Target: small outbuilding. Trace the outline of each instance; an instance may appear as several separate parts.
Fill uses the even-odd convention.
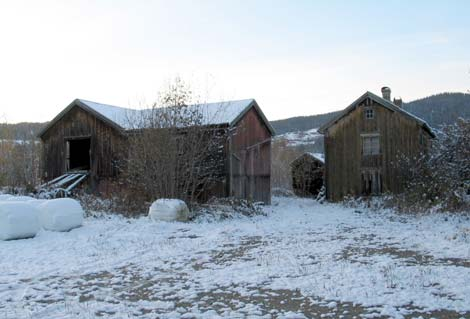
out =
[[[307,152],[298,157],[291,163],[292,181],[292,185],[294,192],[297,196],[309,197],[318,195],[324,183],[324,156],[320,153],[311,153]]]

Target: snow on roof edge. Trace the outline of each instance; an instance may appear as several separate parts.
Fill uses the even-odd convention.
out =
[[[202,112],[203,114],[205,124],[233,124],[246,109],[252,105],[255,100],[253,99],[243,99],[245,100],[222,101],[221,102],[205,103],[189,105],[188,107],[193,107],[204,108]],[[138,109],[126,108],[107,104],[99,103],[83,99],[76,99],[102,116],[126,130],[133,128],[130,124],[132,118],[137,116],[142,113],[151,109]]]
[[[325,164],[325,160],[324,153],[318,153],[308,152],[304,152],[293,160],[292,163],[293,163],[302,157],[307,156],[308,156],[314,159],[319,161],[324,164]]]
[[[320,161],[323,163],[325,163],[325,158],[323,153],[316,153],[308,152],[307,154]]]

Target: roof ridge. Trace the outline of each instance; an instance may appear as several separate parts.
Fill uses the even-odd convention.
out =
[[[217,104],[233,103],[237,102],[237,103],[246,101],[248,101],[252,102],[256,100],[253,98],[246,98],[248,99],[228,100],[224,100],[212,102],[204,102],[188,104],[187,107],[194,106],[206,105]],[[77,98],[76,100],[80,101],[84,103],[91,103],[114,107],[123,109],[136,110],[143,110],[150,109],[150,107],[142,108],[140,109],[128,107],[118,106],[118,105],[103,103],[85,99]]]

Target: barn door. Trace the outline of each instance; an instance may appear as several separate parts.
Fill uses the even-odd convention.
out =
[[[70,142],[68,139],[65,144],[65,170],[66,172],[70,170]]]
[[[366,170],[362,172],[362,195],[377,195],[381,193],[382,191],[382,180],[381,171],[379,170]]]
[[[250,200],[254,200],[256,196],[255,195],[255,169],[254,164],[255,152],[255,148],[252,148],[247,151],[245,164],[246,166],[245,170],[246,178],[245,177],[246,184],[246,188],[245,186],[246,191],[245,198]]]
[[[231,176],[232,180],[232,194],[229,195],[232,196],[236,198],[242,198],[243,194],[243,184],[244,182],[242,177],[243,173],[242,171],[243,169],[240,159],[234,154],[232,154],[232,172]]]

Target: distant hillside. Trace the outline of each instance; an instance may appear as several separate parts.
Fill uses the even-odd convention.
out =
[[[444,124],[450,124],[455,122],[457,118],[461,117],[464,118],[470,118],[470,94],[458,93],[443,93],[417,100],[404,104],[404,108],[411,113],[427,121],[430,126],[437,128]]]
[[[294,117],[286,119],[274,121],[270,121],[272,125],[276,131],[276,134],[282,134],[290,132],[305,131],[315,128],[319,127],[323,124],[334,118],[341,111],[333,112],[318,115],[304,116]]]
[[[428,122],[431,126],[436,128],[444,124],[449,124],[455,122],[458,117],[470,118],[470,94],[458,93],[442,93],[406,103],[404,103],[404,109]],[[324,123],[335,117],[339,112],[332,112],[324,114],[290,118],[271,122],[277,134],[283,134],[289,132],[304,131],[319,127]]]

